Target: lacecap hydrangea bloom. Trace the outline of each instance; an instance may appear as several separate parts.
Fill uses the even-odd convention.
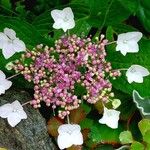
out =
[[[34,99],[32,100],[32,104],[34,108],[40,107],[40,102],[43,101],[45,102],[47,106],[51,106],[53,109],[57,108],[59,117],[63,118],[70,113],[70,111],[79,107],[81,102],[85,101],[94,105],[97,101],[101,101],[106,104],[111,98],[112,100],[114,95],[111,91],[112,85],[109,79],[111,78],[115,79],[116,77],[120,75],[120,72],[112,69],[111,63],[106,61],[105,56],[106,58],[105,46],[108,41],[102,38],[100,41],[96,40],[93,43],[90,38],[81,38],[75,35],[70,36],[64,36],[59,39],[55,42],[55,47],[50,48],[46,46],[44,47],[39,45],[37,48],[30,52],[26,52],[19,61],[16,61],[16,65],[14,68],[16,72],[20,72],[24,75],[25,79],[29,81],[34,83]],[[32,62],[29,64],[24,64],[23,60]]]

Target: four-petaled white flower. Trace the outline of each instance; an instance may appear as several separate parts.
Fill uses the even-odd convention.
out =
[[[137,42],[142,38],[142,33],[140,32],[126,32],[128,33],[123,33],[118,35],[117,44],[116,51],[120,51],[125,57],[126,53],[134,53],[139,51],[139,47]]]
[[[64,124],[60,126],[59,125],[58,131],[59,135],[57,140],[59,148],[62,149],[64,149],[72,146],[73,145],[82,145],[83,143],[83,137],[81,133],[81,129],[79,125],[75,124]]]
[[[5,104],[2,106],[0,106],[0,117],[5,118],[7,118],[8,122],[10,125],[10,126],[15,127],[21,120],[22,119],[27,119],[27,115],[23,109],[23,108],[19,101],[15,100],[17,101],[14,101],[14,102],[10,104],[11,103]]]
[[[5,90],[7,90],[11,87],[12,83],[11,81],[7,80],[5,75],[0,69],[0,95],[5,93]]]
[[[4,30],[4,34],[3,32],[0,32],[0,49],[2,49],[2,52],[6,60],[7,59],[9,58],[17,52],[25,51],[26,49],[24,42],[20,40],[20,39],[16,37],[16,32],[14,30],[7,28],[5,28]]]
[[[119,128],[118,127],[118,123],[119,119],[120,111],[117,111],[113,109],[107,109],[104,105],[104,112],[103,116],[99,121],[99,123],[104,124],[105,124],[109,127],[113,129]]]
[[[70,29],[74,28],[75,24],[74,17],[74,15],[71,8],[70,7],[66,7],[68,8],[64,8],[63,10],[53,10],[51,11],[51,15],[55,22],[54,21],[53,28],[57,29],[61,29],[61,27],[64,31],[65,32],[69,29]]]
[[[129,83],[135,82],[139,83],[143,83],[143,77],[148,76],[150,73],[147,69],[139,65],[132,65],[127,71],[126,73],[127,79]]]

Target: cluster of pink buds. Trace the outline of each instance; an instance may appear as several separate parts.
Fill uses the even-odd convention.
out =
[[[43,101],[45,102],[47,106],[51,106],[53,110],[54,109],[58,108],[58,116],[62,118],[69,114],[71,110],[78,108],[83,101],[87,101],[89,103],[94,104],[99,100],[105,103],[109,102],[109,99],[114,96],[111,91],[112,85],[109,79],[111,78],[115,79],[116,77],[120,75],[120,72],[113,70],[110,63],[105,60],[106,55],[105,48],[106,43],[107,45],[107,40],[103,39],[101,35],[101,39],[94,42],[92,42],[90,38],[81,38],[74,35],[72,36],[65,36],[61,38],[55,42],[55,47],[50,48],[47,46],[39,45],[31,51],[27,51],[21,58],[20,61],[17,61],[15,67],[16,72],[21,72],[26,80],[34,83],[34,98],[31,103],[35,109],[36,108],[40,107],[40,102]]]

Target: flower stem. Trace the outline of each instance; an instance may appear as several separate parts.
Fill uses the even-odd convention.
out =
[[[118,41],[113,41],[106,44],[107,45],[108,45],[116,43]]]
[[[28,104],[30,104],[31,101],[28,101],[22,104],[22,106],[24,106]]]
[[[111,71],[125,71],[129,69],[126,68],[122,68],[113,70]]]
[[[21,74],[19,73],[21,72],[18,73],[7,78],[7,80],[11,79]]]
[[[67,116],[67,123],[70,124],[70,121],[68,113]]]
[[[53,110],[53,116],[56,116],[54,107]]]
[[[68,29],[67,34],[69,38],[70,34],[69,30]]]

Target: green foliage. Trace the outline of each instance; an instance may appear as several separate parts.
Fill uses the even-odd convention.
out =
[[[150,120],[148,119],[144,119],[140,121],[138,125],[141,132],[143,136],[147,133],[146,132],[150,130]]]
[[[138,150],[136,149],[140,150],[144,150],[144,145],[136,141],[133,143],[132,142],[131,149],[132,150]]]
[[[126,144],[131,143],[133,142],[132,133],[129,131],[123,131],[122,133],[121,131],[119,138],[122,144]]]
[[[119,142],[119,135],[121,132],[122,130],[123,132],[123,127],[122,125],[118,125],[120,126],[116,129],[112,129],[108,127],[105,125],[99,124],[98,122],[94,122],[94,127],[93,125],[90,129],[91,131],[89,136],[91,140],[95,143],[99,143],[99,142],[103,141],[107,143],[108,141],[108,143],[111,142],[109,143],[114,142]]]
[[[130,144],[131,142],[131,148],[129,149],[134,150],[149,150],[150,146],[150,120],[148,119],[142,119],[138,124],[140,130],[143,136],[143,142],[140,143],[139,141],[135,141],[133,138],[132,133],[129,131],[125,131],[121,132],[119,138],[122,144]],[[144,145],[143,143],[144,141]]]

